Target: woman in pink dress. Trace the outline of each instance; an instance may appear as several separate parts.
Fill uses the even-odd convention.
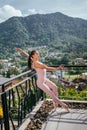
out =
[[[32,53],[29,54],[24,51],[20,48],[15,49],[19,52],[20,52],[25,55],[28,59],[28,65],[29,69],[30,69],[34,68],[36,70],[37,78],[37,86],[52,98],[55,110],[58,106],[59,105],[64,108],[69,112],[69,108],[68,105],[67,105],[61,101],[60,101],[58,97],[58,93],[57,86],[51,81],[46,77],[46,70],[52,70],[54,71],[64,69],[64,68],[61,64],[60,66],[55,68],[56,67],[48,67],[48,66],[44,64],[39,61],[40,56],[38,51],[34,50],[30,52]]]

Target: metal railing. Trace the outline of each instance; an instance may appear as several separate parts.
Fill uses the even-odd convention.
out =
[[[64,70],[52,71],[54,72],[50,71],[48,72],[48,76],[50,79],[51,80],[57,84],[58,88],[59,98],[62,100],[70,100],[70,101],[72,100],[76,102],[84,101],[81,103],[86,102],[87,104],[87,66],[81,65],[73,66],[75,65],[70,66],[66,65],[68,66],[64,66],[65,68]]]
[[[0,97],[0,107],[2,110],[2,118],[0,118],[0,130],[17,130],[20,125],[21,125],[23,121],[26,117],[32,110],[38,101],[43,98],[43,92],[37,87],[36,82],[36,76],[35,71],[28,71],[26,72],[21,74],[15,77],[8,80],[4,83],[1,86],[0,92],[1,90]]]

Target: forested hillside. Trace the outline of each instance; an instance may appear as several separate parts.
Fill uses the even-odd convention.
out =
[[[85,20],[78,18],[73,18],[65,15],[61,13],[57,12],[58,13],[46,14],[45,15],[41,14],[32,15],[25,17],[13,17],[4,22],[0,24],[0,54],[7,51],[8,52],[12,52],[15,47],[25,47],[30,45],[31,46],[39,46],[44,45],[51,46],[64,52],[68,51],[69,52],[73,51],[77,52],[77,51],[81,52],[85,52],[87,49],[87,20]]]

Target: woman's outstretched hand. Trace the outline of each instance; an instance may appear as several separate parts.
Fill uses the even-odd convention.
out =
[[[24,51],[20,48],[16,48],[15,50],[19,52],[20,52]]]
[[[57,70],[63,70],[64,68],[63,64],[62,66],[61,64],[58,68],[57,66]]]

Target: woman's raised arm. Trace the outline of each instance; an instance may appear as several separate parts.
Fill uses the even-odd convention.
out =
[[[21,53],[26,57],[28,58],[29,56],[29,54],[20,48],[16,48],[16,52],[17,51]]]

